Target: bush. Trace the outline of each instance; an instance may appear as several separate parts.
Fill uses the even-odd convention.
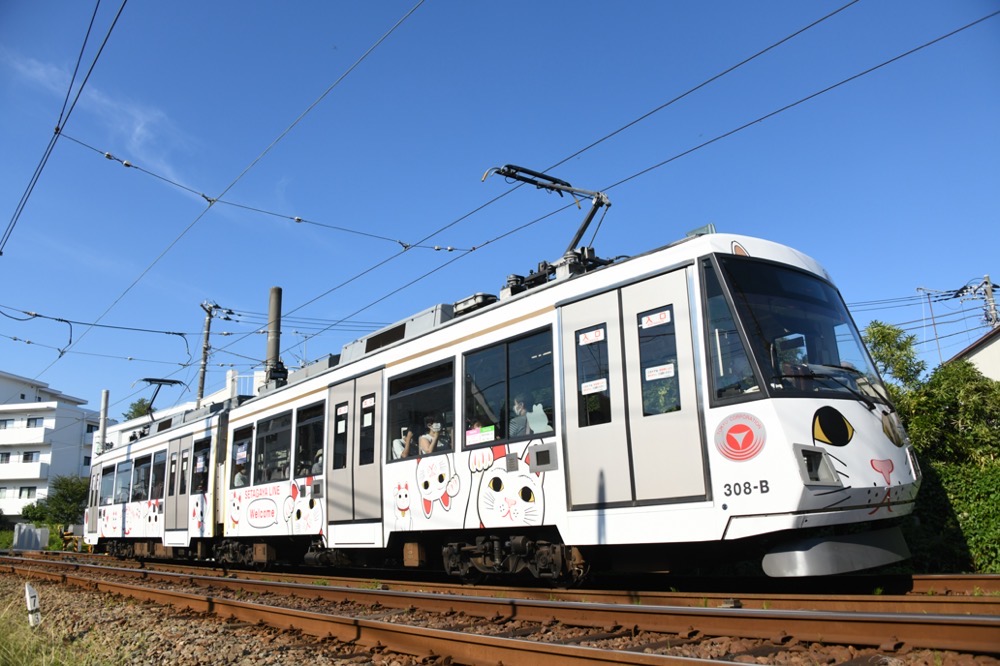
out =
[[[958,463],[967,461],[983,465],[997,460],[1000,452],[1000,383],[985,376],[969,361],[956,361],[938,367],[924,384],[900,396],[898,406],[915,449],[925,458],[937,461]]]
[[[996,488],[1000,487],[1000,462],[995,461],[985,465],[922,461],[924,477],[917,500],[913,520],[903,528],[913,556],[910,563],[915,573],[965,573],[1000,574],[1000,507],[994,497]]]

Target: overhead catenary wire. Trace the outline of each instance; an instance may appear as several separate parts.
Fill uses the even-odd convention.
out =
[[[453,251],[457,248],[449,246],[412,244],[403,240],[339,225],[335,225],[290,214],[277,212],[216,197],[210,197],[199,190],[140,166],[133,161],[116,156],[110,152],[101,150],[78,138],[63,133],[64,138],[77,144],[107,159],[118,163],[125,167],[155,178],[174,187],[199,197],[212,205],[219,204],[286,220],[297,223],[388,242],[406,249],[413,247],[438,251],[442,250]]]
[[[693,93],[743,66],[834,16],[857,2],[852,0],[845,5],[781,39],[751,56],[728,68],[663,104],[644,114],[552,165],[547,171],[552,169],[589,150],[630,128]],[[523,183],[519,183],[513,187],[427,235],[416,244],[419,245],[460,223],[522,187]],[[295,312],[341,288],[402,254],[398,254],[369,268],[362,273],[307,301],[290,312]],[[464,250],[462,256],[483,247],[490,242],[495,242],[521,229],[526,228],[548,217],[546,215],[489,241]],[[595,238],[600,225],[594,232]],[[571,207],[567,205],[559,210]]]
[[[603,189],[609,190],[652,171],[693,152],[750,127],[765,119],[770,118],[839,87],[862,76],[875,71],[906,56],[917,52],[948,37],[956,34],[1000,13],[995,12],[915,48],[807,96],[687,150],[633,174]],[[489,241],[460,254],[434,270],[430,271],[353,312],[351,316],[356,315],[404,288],[415,283],[482,246],[528,227],[572,205],[568,205],[518,227]],[[292,313],[357,280],[403,253],[405,249],[400,251],[337,285],[290,311]],[[498,199],[496,196],[488,202],[442,228],[450,227]],[[422,240],[426,240],[439,232],[434,232]]]
[[[408,11],[344,72],[282,132],[225,187],[219,195],[213,198],[205,197],[208,204],[156,257],[113,301],[94,321],[99,322],[119,304],[122,300],[180,241],[206,214],[212,207],[215,201],[227,193],[257,164],[337,86],[352,72],[408,18],[423,4],[424,0],[419,1]],[[44,374],[64,355],[60,355],[46,366],[35,378]],[[73,344],[77,344],[93,328],[88,326]]]
[[[1000,14],[999,10],[976,20],[873,66],[786,105],[666,159],[600,189],[601,192],[606,192],[662,167],[674,161],[736,134],[770,118],[774,117],[789,110],[889,65],[962,32]],[[325,292],[293,310],[293,312],[329,294],[361,276],[356,276]],[[570,203],[542,217],[520,226],[515,231],[529,227],[547,217],[575,205]],[[398,291],[396,289],[352,313],[358,314]],[[483,247],[488,243],[483,243],[443,264],[447,265],[467,255],[477,248]],[[387,258],[364,272],[369,272],[389,261]],[[428,273],[407,284],[414,284],[437,270]],[[513,232],[512,231],[488,242],[493,242]],[[454,222],[441,229],[452,226]],[[431,238],[433,234],[424,239]]]
[[[91,30],[100,4],[98,0],[84,39],[83,45],[75,67],[59,117],[56,127],[39,163],[31,177],[25,191],[19,201],[4,233],[0,240],[0,257],[29,200],[54,149],[63,129],[74,109],[110,37],[113,30],[125,7],[127,0],[123,0],[88,70],[75,95],[71,104],[67,105]]]
[[[649,169],[629,177],[630,178],[622,181],[620,181],[614,185],[610,186],[613,187],[616,185],[619,185],[624,182],[633,178],[637,177],[646,171],[648,171],[652,169],[667,163],[668,162],[664,162],[658,165],[655,165]],[[299,308],[300,309],[311,303],[314,302],[320,298],[330,292],[328,291],[318,297],[317,298],[310,301],[307,301],[304,305]],[[754,121],[748,125],[747,126],[751,125],[757,122],[759,122],[763,119],[765,119],[768,117],[770,117],[776,114],[778,112],[773,112],[775,113],[770,114],[755,121]],[[450,261],[443,265],[447,265],[451,263],[461,257],[456,257],[456,258]],[[527,226],[531,226],[529,225],[533,223],[529,223],[525,225],[523,225],[519,228],[523,228]],[[342,283],[341,287],[343,284],[347,284],[353,281],[353,278],[352,280],[348,280],[346,283]],[[675,158],[671,158],[671,162],[674,159],[676,159],[681,156],[684,156],[682,155],[678,156],[673,157]],[[457,221],[453,223],[452,224],[456,223],[468,216],[463,216],[463,218],[461,218]],[[722,137],[718,137],[714,140],[712,141],[716,141],[720,139],[718,138],[724,138],[724,136]],[[787,108],[791,108],[791,104],[790,106],[786,107],[783,109],[781,110],[786,110]],[[705,143],[707,144],[703,144],[700,146],[698,147],[703,147],[709,144]],[[834,88],[832,87],[830,88],[826,89],[829,90],[830,90]],[[806,100],[801,100],[797,103],[801,103],[801,101],[805,101]],[[393,256],[400,256],[398,255],[402,253],[399,253],[396,255]],[[498,197],[493,200],[494,201],[500,197]],[[813,97],[817,95],[814,95],[810,97]],[[687,151],[688,153],[693,151]],[[471,248],[474,250],[475,248],[476,247]],[[473,250],[469,250],[470,253]],[[505,195],[501,195],[504,196],[507,194],[505,192]],[[381,263],[377,265],[382,265]],[[409,283],[407,284],[413,284],[411,283],[413,282]],[[818,94],[822,94],[820,93],[815,93]],[[739,129],[743,129],[744,128],[739,128]],[[824,92],[826,91],[822,91],[820,92]],[[414,282],[416,281],[418,280],[414,280]],[[380,299],[378,300],[382,300],[384,299]],[[733,133],[732,131],[730,134]],[[336,287],[339,288],[339,287],[340,286]],[[872,71],[874,70],[869,70]],[[842,84],[837,84],[840,85]],[[743,127],[745,128],[746,126]],[[739,130],[734,130],[737,131]],[[698,148],[697,146],[696,149]]]
[[[218,196],[210,197],[193,189],[144,169],[139,170],[201,197],[209,204],[202,212],[126,289],[97,320],[99,322],[162,258],[204,215],[215,203],[219,203],[224,195],[287,134],[338,84],[422,4],[421,0],[408,12],[346,71],[283,132]],[[681,95],[651,111],[577,152],[579,154],[618,134],[677,101],[742,66],[824,21],[857,2],[853,0],[840,8],[794,32],[764,49],[723,71]],[[302,304],[293,312],[305,307],[328,294],[349,284],[413,247],[427,247],[423,244],[429,239],[480,211],[508,194],[513,188],[426,236],[416,243],[408,244],[402,241],[351,230],[341,227],[330,227],[343,231],[349,231],[398,243],[403,248],[400,252],[315,298]],[[108,152],[103,152],[104,157],[120,162],[123,166],[137,168],[130,162],[116,157]],[[79,140],[73,140],[97,152],[101,152]],[[297,222],[305,221],[298,217],[282,216]],[[267,211],[241,206],[259,212],[276,215]],[[477,248],[473,247],[460,251],[469,252]],[[51,364],[39,374],[43,374],[50,368]],[[451,252],[456,248],[446,247]],[[437,245],[432,249],[442,249]],[[325,332],[328,327],[319,332]],[[595,236],[599,227],[594,232]]]

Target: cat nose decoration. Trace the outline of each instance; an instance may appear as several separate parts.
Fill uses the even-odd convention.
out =
[[[887,485],[891,485],[891,481],[890,476],[895,467],[891,459],[871,459],[870,463],[873,469],[883,475],[884,478]]]

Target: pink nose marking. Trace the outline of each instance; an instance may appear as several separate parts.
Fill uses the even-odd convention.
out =
[[[883,475],[887,485],[891,484],[891,480],[890,477],[894,467],[892,460],[888,459],[880,460],[872,458],[870,462],[873,469]]]

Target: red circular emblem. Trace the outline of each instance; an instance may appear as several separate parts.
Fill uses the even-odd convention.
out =
[[[735,413],[722,420],[715,432],[715,444],[720,453],[730,460],[737,461],[744,461],[755,457],[762,449],[766,440],[766,433],[763,423],[756,417],[747,413]]]

